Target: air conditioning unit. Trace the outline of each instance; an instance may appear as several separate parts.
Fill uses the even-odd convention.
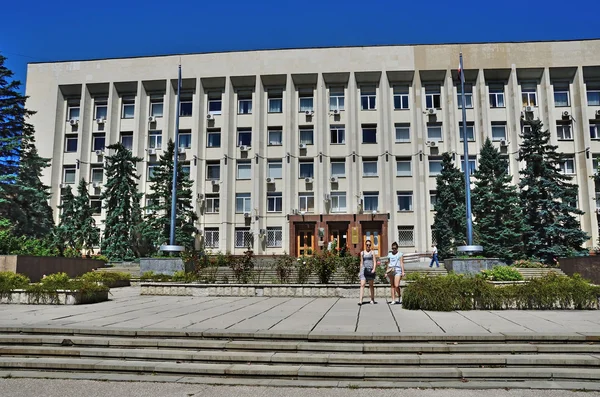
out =
[[[570,116],[569,112],[567,111],[565,111],[562,113],[562,117],[565,118],[569,118]]]
[[[273,179],[269,177],[266,178],[266,183],[271,184],[269,183],[274,183]]]
[[[107,120],[103,118],[100,118],[96,119],[96,122],[99,124],[104,124],[106,121]]]
[[[77,125],[79,121],[80,120],[74,119],[70,119],[69,122],[70,125],[73,126]]]
[[[595,115],[597,118],[600,118],[600,110],[596,110]]]
[[[436,109],[434,108],[431,108],[427,109],[427,114],[431,115],[435,115],[436,113]]]
[[[219,185],[219,180],[215,180],[217,179],[211,181],[211,182],[213,186]]]
[[[184,154],[186,149],[187,148],[181,147],[178,148],[178,153],[180,154]]]
[[[240,147],[240,151],[245,152],[250,150],[250,146],[246,145],[241,145]]]
[[[156,122],[156,118],[155,116],[151,116],[148,118],[148,122],[151,123],[152,123]]]
[[[502,145],[503,147],[508,145],[506,140],[501,140],[500,143],[501,147]]]
[[[525,108],[525,112],[533,112],[533,107],[531,106],[526,106]]]
[[[332,183],[338,183],[338,177],[334,177],[336,176],[332,177],[331,176],[330,181]]]
[[[207,114],[206,119],[210,121],[210,120],[214,120],[214,115],[212,114]]]
[[[305,179],[305,183],[311,183],[313,182],[313,178],[309,177],[306,177]]]
[[[262,236],[266,235],[266,229],[260,229],[259,232],[260,235]]]
[[[308,146],[304,143],[300,143],[299,145],[299,149],[306,149],[307,147]]]
[[[338,115],[340,114],[340,110],[338,109],[336,109],[332,111],[333,116],[334,115]]]
[[[313,116],[314,115],[314,111],[307,110],[306,112],[305,110],[305,115],[309,117]]]
[[[96,188],[100,188],[102,186],[101,182],[93,182],[93,187]]]
[[[324,193],[324,199],[325,201],[329,201],[330,199],[330,194],[326,193],[325,195]]]
[[[148,149],[148,154],[151,155],[149,156],[156,155],[157,151],[156,153],[156,149],[152,148],[150,149]]]
[[[250,218],[250,213],[248,212],[246,212],[243,214],[245,218]]]
[[[95,153],[98,156],[103,156],[104,152],[103,150],[96,150]]]
[[[432,147],[436,147],[437,146],[437,142],[435,141],[428,141],[428,146]]]

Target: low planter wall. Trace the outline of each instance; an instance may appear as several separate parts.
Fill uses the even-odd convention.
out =
[[[585,279],[589,280],[596,285],[600,285],[600,256],[596,255],[595,256],[583,257],[559,258],[559,267],[567,276],[572,276],[576,273],[580,274]]]
[[[444,260],[444,265],[448,271],[448,272],[452,271],[458,274],[479,274],[483,270],[491,270],[494,266],[503,265],[507,265],[499,259],[495,258],[476,258],[472,259],[464,258],[453,258]]]
[[[105,263],[99,260],[84,258],[43,257],[14,255],[0,255],[0,271],[8,271],[25,275],[33,282],[38,282],[46,275],[62,272],[66,273],[70,278],[75,278],[99,268],[105,268]]]
[[[182,259],[180,258],[140,258],[140,275],[150,271],[154,272],[156,274],[162,274],[171,276],[178,271],[183,271],[190,272],[194,269],[186,268]]]
[[[83,293],[79,291],[75,291],[57,290],[55,294],[48,293],[44,294],[31,293],[24,290],[14,290],[9,293],[3,295],[0,299],[0,304],[37,304],[60,305],[69,305],[88,304],[106,301],[108,300],[108,291],[87,293]]]

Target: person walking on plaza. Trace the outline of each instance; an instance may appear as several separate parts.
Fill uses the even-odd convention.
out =
[[[391,289],[391,300],[390,304],[394,305],[397,304],[401,304],[401,296],[400,282],[405,273],[404,266],[404,262],[403,253],[398,252],[398,245],[395,241],[392,245],[392,252],[388,255],[389,261],[389,269],[388,276],[390,281]]]
[[[438,252],[437,248],[435,244],[433,244],[432,247],[432,257],[429,267],[431,268],[435,262],[438,268],[439,268]]]
[[[375,253],[371,249],[372,242],[368,239],[365,244],[365,250],[360,253],[360,270],[359,274],[360,282],[360,296],[358,305],[361,306],[363,301],[364,291],[365,285],[368,280],[369,283],[370,292],[371,298],[371,304],[376,304],[375,297],[374,281],[376,276],[377,259]]]

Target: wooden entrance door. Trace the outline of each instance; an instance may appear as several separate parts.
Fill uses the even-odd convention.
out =
[[[379,256],[381,231],[378,229],[365,229],[363,232],[363,247],[365,246],[366,242],[367,241],[371,241],[372,247],[371,245],[371,249],[374,251],[375,255]]]
[[[296,252],[299,257],[304,256],[312,256],[314,252],[314,235],[313,231],[309,230],[298,230],[296,239],[297,243]]]

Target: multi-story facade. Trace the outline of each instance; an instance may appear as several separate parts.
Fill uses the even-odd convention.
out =
[[[120,141],[144,161],[138,164],[141,192],[149,192],[148,177],[167,141],[174,137],[176,111],[180,112],[180,157],[194,184],[201,237],[208,249],[240,253],[251,243],[256,254],[289,253],[299,256],[320,248],[335,238],[354,252],[360,250],[366,237],[374,241],[375,248],[386,253],[392,241],[398,241],[403,252],[424,251],[432,244],[433,203],[442,152],[453,152],[457,163],[464,161],[457,70],[459,45],[426,45],[280,50],[201,54],[29,64],[27,83],[28,107],[38,112],[32,117],[40,154],[53,160],[43,180],[52,187],[52,207],[60,205],[60,187],[83,178],[91,182],[90,191],[98,222],[105,218],[99,196],[105,178],[102,168],[106,145]],[[552,143],[569,156],[561,167],[580,187],[577,206],[586,213],[579,217],[583,229],[593,236],[588,245],[593,246],[598,237],[596,189],[590,177],[598,167],[594,158],[600,155],[600,40],[559,42],[474,44],[460,46],[465,60],[467,131],[470,164],[476,167],[479,151],[487,136],[506,157],[514,182],[518,183],[518,153],[523,111],[540,119],[552,132]],[[176,109],[177,70],[181,62],[183,74],[180,108]]]

